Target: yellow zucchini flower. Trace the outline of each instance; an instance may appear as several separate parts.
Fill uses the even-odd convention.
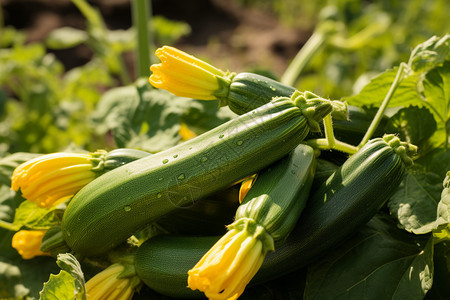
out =
[[[40,248],[42,241],[42,239],[46,232],[45,230],[20,230],[13,235],[12,242],[12,247],[16,249],[18,253],[22,256],[23,259],[31,259],[37,256],[49,255],[49,254],[41,251]]]
[[[49,207],[58,204],[74,195],[74,194],[98,175],[94,172],[93,155],[89,154],[65,153],[54,153],[52,154],[43,155],[19,165],[14,171],[11,180],[11,188],[16,191],[20,189],[23,197],[28,200],[34,202],[43,207]]]
[[[229,230],[201,259],[192,269],[188,271],[188,286],[193,290],[197,289],[201,291],[210,299],[237,299],[243,292],[245,288],[261,266],[266,255],[270,251],[274,249],[272,237],[266,232],[262,226],[258,225],[251,219],[240,219],[229,226]]]
[[[217,99],[217,95],[227,94],[229,86],[231,82],[231,76],[235,75],[221,70],[191,55],[172,47],[165,46],[156,50],[155,54],[161,60],[161,64],[155,64],[150,67],[152,74],[148,80],[154,87],[167,90],[175,95],[182,97],[187,97],[202,100],[213,100]]]
[[[131,300],[135,291],[141,283],[140,279],[136,275],[133,267],[130,265],[125,266],[120,263],[115,263],[110,266],[93,277],[86,283],[86,292],[88,300]]]

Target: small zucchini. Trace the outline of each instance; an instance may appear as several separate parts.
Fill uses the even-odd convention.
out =
[[[410,156],[414,153],[415,147],[399,141],[396,137],[389,135],[382,138],[372,139],[333,173],[309,199],[299,221],[285,242],[273,252],[267,255],[260,269],[251,282],[254,285],[274,279],[307,265],[341,242],[373,217],[379,209],[397,189],[406,171],[406,167],[412,163]],[[200,297],[202,295],[186,288],[187,272],[220,237],[216,236],[202,237],[164,235],[149,239],[138,249],[135,262],[138,275],[144,278],[151,278],[150,286],[160,284],[159,291],[170,296],[183,297]]]
[[[216,191],[226,188],[241,179],[253,174],[284,156],[296,147],[308,134],[311,130],[318,130],[320,120],[332,110],[331,101],[320,98],[308,98],[312,95],[299,93],[294,93],[293,98],[278,98],[246,114],[240,116],[205,133],[172,148],[121,166],[95,179],[78,192],[73,198],[66,209],[62,221],[63,237],[71,249],[81,255],[90,256],[100,255],[119,244],[135,233],[161,217],[179,207],[188,205]]]

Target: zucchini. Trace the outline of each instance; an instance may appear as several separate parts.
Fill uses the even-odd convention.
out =
[[[314,175],[315,165],[315,153],[312,147],[300,144],[285,157],[258,173],[255,182],[245,197],[236,212],[235,221],[227,226],[228,231],[197,263],[193,268],[188,271],[188,288],[201,290],[208,298],[213,299],[221,298],[226,299],[237,298],[243,293],[247,285],[259,269],[267,253],[274,251],[277,246],[285,240],[295,225],[305,206]]]
[[[372,139],[329,177],[318,190],[311,195],[296,226],[284,243],[274,251],[267,255],[260,269],[249,284],[255,285],[278,277],[308,265],[356,231],[373,217],[379,209],[397,189],[405,173],[407,166],[412,163],[410,156],[414,153],[415,147],[402,143],[395,136],[389,135],[382,138]],[[184,297],[201,297],[186,287],[188,271],[219,238],[216,236],[202,237],[163,235],[148,240],[137,250],[135,261],[136,272],[145,282],[149,280],[152,287],[159,285],[158,291],[169,296]]]
[[[239,205],[238,199],[239,193],[239,185],[233,185],[232,187],[216,192],[189,205],[177,208],[173,211],[161,217],[155,222],[166,231],[173,234],[212,235],[218,235],[226,233],[226,228],[224,224],[228,224],[232,222],[237,208]]]
[[[310,146],[300,144],[286,156],[258,173],[257,179],[237,210],[234,223],[228,227],[229,231],[233,230],[237,231],[244,230],[252,231],[258,225],[265,233],[255,237],[263,242],[269,248],[262,249],[263,255],[273,250],[274,244],[278,245],[284,241],[296,223],[306,203],[313,178],[316,163],[314,151]],[[153,289],[163,294],[177,297],[186,295],[186,288],[183,288],[186,283],[186,277],[183,273],[175,272],[171,265],[170,271],[158,264],[163,262],[167,259],[159,256],[165,254],[152,252],[158,250],[151,247],[147,250],[148,244],[153,244],[153,238],[149,243],[145,243],[138,249],[135,259],[135,269],[140,279]],[[209,241],[217,239],[196,239],[191,240],[181,238],[180,243],[185,250],[188,245],[193,248],[194,256],[203,255],[207,251],[195,251],[202,249],[194,245],[205,245],[204,240],[209,245],[214,246]],[[187,266],[186,257],[180,254],[176,256],[177,268]],[[201,270],[199,274],[189,271],[197,283],[196,277],[202,278],[204,274]],[[177,280],[180,283],[173,287],[173,280]],[[168,282],[165,278],[165,273],[171,278]],[[223,291],[220,295],[224,296],[229,291]],[[192,267],[196,262],[189,261]],[[249,226],[240,226],[244,222]],[[242,253],[243,245],[238,251]],[[204,291],[206,295],[212,291]],[[152,259],[154,254],[158,259]],[[233,272],[226,272],[233,276]],[[211,278],[211,286],[213,283],[213,278]],[[173,254],[169,250],[168,255]],[[186,256],[189,260],[191,255]],[[220,239],[216,245],[220,244]],[[185,269],[180,269],[185,273]],[[177,287],[181,287],[179,291]]]
[[[407,166],[412,164],[411,156],[416,153],[416,147],[412,145],[402,142],[394,135],[386,135],[382,138],[376,138],[371,140],[334,172],[311,196],[304,211],[302,217],[288,240],[274,254],[270,253],[260,271],[255,277],[256,282],[266,281],[274,278],[273,273],[265,272],[273,268],[278,268],[277,277],[305,266],[356,231],[359,227],[368,222],[393,194],[397,189],[405,175]]]
[[[216,191],[223,189],[243,178],[256,172],[284,156],[297,146],[308,134],[312,130],[318,130],[320,120],[332,110],[330,101],[319,98],[307,99],[303,93],[294,93],[293,98],[278,98],[259,108],[236,118],[205,133],[172,148],[127,164],[113,170],[95,179],[77,193],[66,208],[62,221],[63,238],[72,250],[80,255],[91,256],[99,255],[116,246],[138,231],[178,207],[185,206]]]
[[[274,97],[290,97],[295,92],[295,88],[283,84],[277,81],[264,76],[253,73],[244,72],[236,75],[231,79],[231,82],[226,96],[217,96],[221,106],[228,106],[232,111],[239,115],[241,115],[257,108],[267,103]]]

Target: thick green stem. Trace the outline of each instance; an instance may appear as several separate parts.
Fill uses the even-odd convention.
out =
[[[401,83],[405,76],[405,69],[406,65],[403,63],[401,63],[398,70],[395,78],[390,88],[383,101],[376,114],[364,136],[362,140],[358,146],[359,149],[366,144],[369,140],[375,131],[380,122],[389,103],[394,94],[396,89]]]
[[[306,140],[304,143],[316,149],[323,150],[335,150],[346,153],[351,155],[356,153],[358,150],[358,148],[352,145],[336,140],[334,142],[334,146],[330,147],[327,139],[325,138],[321,138],[323,139],[314,139]]]
[[[20,229],[20,226],[14,225],[11,223],[6,222],[2,220],[0,220],[0,228],[6,229],[12,231],[16,231]]]
[[[148,77],[150,74],[149,68],[151,63],[150,54],[150,49],[151,33],[149,29],[149,21],[151,9],[151,5],[149,0],[132,0],[132,11],[133,25],[135,29],[137,38],[136,59],[136,77]]]
[[[335,138],[334,133],[331,116],[329,113],[328,115],[324,117],[323,121],[324,125],[325,137],[327,141],[329,147],[332,148],[334,147],[336,143],[336,139]]]
[[[290,64],[281,78],[282,83],[290,86],[294,86],[296,81],[306,65],[316,53],[317,53],[324,43],[326,39],[326,33],[322,32],[322,30],[316,30],[300,50]]]

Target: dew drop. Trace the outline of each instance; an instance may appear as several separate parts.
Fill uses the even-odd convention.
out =
[[[237,144],[239,146],[243,144],[243,141],[237,141],[236,145]]]
[[[157,180],[161,181],[163,180],[163,179],[162,177]]]
[[[168,163],[170,161],[167,159],[165,159],[161,162],[164,164]]]
[[[202,157],[201,159],[201,163],[202,161],[203,163],[207,161],[209,159],[206,157]]]
[[[178,156],[178,154],[176,154],[172,156],[174,157],[172,158],[177,158]]]
[[[185,174],[181,173],[183,174],[181,174],[176,178],[180,180],[181,180],[185,179]]]
[[[224,134],[221,134],[219,137],[221,140],[224,136]]]
[[[159,192],[157,195],[157,198],[161,198],[162,196],[161,192],[160,194]]]
[[[131,207],[129,206],[125,206],[124,209],[124,211],[128,212],[131,211]]]
[[[189,147],[188,150],[192,150],[192,147]]]
[[[70,238],[71,234],[71,233],[67,231],[67,236],[69,236]]]

